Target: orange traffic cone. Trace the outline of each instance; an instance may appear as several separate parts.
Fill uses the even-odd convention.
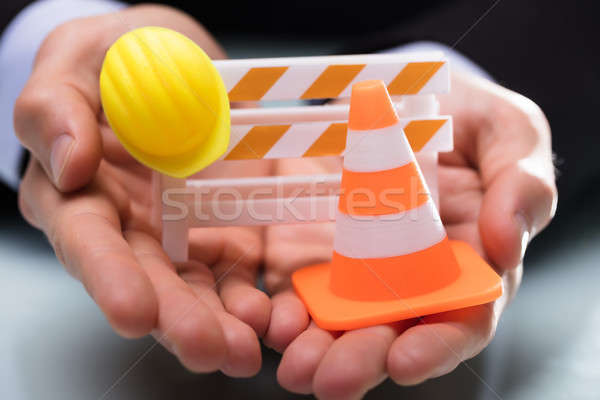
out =
[[[355,84],[352,89],[346,151],[336,223],[333,257],[331,263],[310,266],[295,272],[292,277],[294,286],[316,323],[322,328],[332,330],[346,330],[390,322],[481,304],[495,300],[502,294],[501,279],[467,243],[448,239],[437,210],[429,195],[412,151],[402,130],[388,93],[382,81],[366,81]]]

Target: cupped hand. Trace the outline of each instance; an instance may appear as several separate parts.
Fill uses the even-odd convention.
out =
[[[323,399],[340,399],[359,398],[388,377],[402,385],[415,384],[450,372],[461,362],[478,354],[492,339],[502,311],[518,289],[522,272],[522,258],[528,241],[548,224],[555,211],[557,197],[554,180],[549,127],[541,110],[530,100],[493,83],[473,76],[457,74],[453,77],[452,93],[440,98],[441,112],[454,116],[455,151],[440,156],[439,178],[440,192],[440,213],[450,238],[466,241],[490,262],[503,279],[504,295],[492,303],[396,323],[344,332],[327,332],[311,321],[304,306],[291,288],[290,276],[293,271],[303,266],[328,260],[332,252],[333,225],[272,226],[267,229],[265,255],[265,284],[272,296],[272,315],[264,340],[266,344],[284,353],[278,371],[278,380],[282,386],[293,392],[312,393]],[[281,160],[277,166],[281,174],[330,172],[341,167],[335,160]]]
[[[211,229],[192,231],[190,239],[190,263],[173,265],[162,250],[155,227],[151,226],[151,171],[135,162],[119,144],[104,118],[100,103],[98,81],[102,60],[107,49],[120,35],[137,26],[156,25],[175,28],[194,40],[214,58],[223,57],[222,52],[210,37],[194,20],[173,9],[157,6],[131,7],[118,13],[72,21],[60,27],[50,34],[39,51],[33,72],[15,107],[15,128],[20,139],[31,152],[31,160],[20,188],[20,206],[23,214],[30,223],[45,232],[58,257],[72,275],[81,281],[115,330],[125,337],[138,337],[150,332],[189,369],[200,372],[219,370],[231,376],[249,376],[257,372],[262,362],[258,338],[267,330],[270,313],[270,301],[264,293],[255,288],[256,274],[263,252],[262,230],[256,229],[234,228],[222,230]],[[208,175],[267,175],[269,164],[246,165],[240,162],[203,172]]]

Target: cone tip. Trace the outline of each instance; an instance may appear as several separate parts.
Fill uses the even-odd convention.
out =
[[[379,80],[368,80],[356,83],[352,87],[348,127],[353,130],[360,130],[360,131],[384,128],[393,125],[398,122],[398,118],[386,87],[383,81]]]

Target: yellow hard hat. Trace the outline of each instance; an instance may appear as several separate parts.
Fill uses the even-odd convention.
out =
[[[103,108],[110,126],[123,145],[138,161],[164,174],[181,178],[189,176],[214,162],[226,151],[229,142],[230,126],[229,102],[225,86],[218,72],[205,52],[191,40],[175,31],[159,27],[144,27],[129,32],[118,39],[107,52],[100,75],[100,89]]]

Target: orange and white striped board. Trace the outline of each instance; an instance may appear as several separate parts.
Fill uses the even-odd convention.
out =
[[[230,101],[300,100],[349,97],[352,84],[356,82],[373,79],[383,80],[391,96],[402,95],[433,94],[448,93],[450,83],[448,62],[441,52],[430,53],[412,53],[336,56],[302,57],[232,60],[219,60],[214,62],[226,86]]]
[[[300,123],[268,125],[233,125],[231,131],[230,144],[222,159],[227,160],[258,159],[297,158],[304,157],[335,156],[342,155],[346,149],[347,121],[318,121]],[[400,118],[400,125],[404,131],[414,152],[447,152],[453,149],[452,120],[450,116],[422,118]]]

